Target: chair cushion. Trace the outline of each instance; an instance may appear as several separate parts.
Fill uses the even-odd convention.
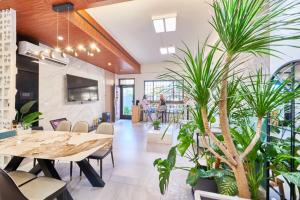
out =
[[[13,171],[8,173],[9,175],[13,180],[17,186],[20,186],[27,182],[28,182],[36,178],[37,177],[33,174],[27,172],[21,171]]]
[[[95,159],[102,159],[108,155],[112,150],[112,147],[108,147],[110,148],[101,149],[97,151],[88,157],[88,158]]]
[[[51,195],[53,198],[57,195],[53,196],[52,195],[55,193],[59,191],[60,192],[65,189],[66,183],[60,180],[55,179],[53,178],[43,177],[39,177],[31,181],[20,187],[19,188],[25,197],[31,200],[42,200],[51,197]]]

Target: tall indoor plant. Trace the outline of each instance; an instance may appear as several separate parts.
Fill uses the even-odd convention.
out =
[[[214,144],[214,146],[209,145],[206,140],[203,134],[201,140],[203,144],[212,154],[233,171],[237,185],[239,196],[246,198],[251,198],[250,189],[244,162],[260,140],[262,132],[262,126],[263,118],[278,106],[289,101],[294,98],[299,94],[299,90],[292,92],[288,92],[284,90],[285,83],[280,87],[276,87],[270,82],[266,78],[262,71],[258,71],[256,75],[245,78],[253,84],[248,85],[246,81],[239,85],[239,91],[238,95],[243,95],[243,101],[239,100],[243,105],[252,110],[251,115],[256,120],[255,127],[255,133],[245,148],[239,150],[230,131],[231,128],[230,119],[232,108],[229,111],[233,99],[237,100],[236,94],[228,95],[231,87],[230,81],[233,74],[231,70],[237,65],[244,62],[239,60],[243,55],[262,56],[278,55],[276,50],[273,47],[287,41],[298,40],[300,37],[299,30],[300,20],[299,13],[293,11],[299,9],[300,4],[298,0],[292,2],[288,2],[280,0],[268,1],[270,0],[214,0],[212,4],[214,15],[210,23],[218,35],[219,39],[216,45],[210,46],[211,49],[206,57],[203,49],[198,51],[195,58],[189,49],[183,50],[184,57],[178,57],[181,66],[183,64],[183,74],[170,70],[174,74],[187,83],[189,88],[183,86],[199,107],[205,132],[210,139]],[[212,132],[207,111],[208,105],[211,101],[218,102],[218,114],[222,136],[221,140]],[[293,34],[289,35],[278,34],[276,33],[285,30],[293,30]],[[216,59],[215,50],[221,50],[222,55]],[[193,88],[195,93],[191,93],[191,88]]]

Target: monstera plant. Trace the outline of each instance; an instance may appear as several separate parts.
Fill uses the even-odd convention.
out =
[[[278,45],[295,46],[289,42],[300,39],[300,19],[299,15],[300,1],[264,0],[213,0],[211,5],[214,12],[210,24],[218,36],[218,41],[214,44],[204,45],[203,49],[199,48],[195,56],[189,48],[180,49],[181,55],[177,57],[176,63],[182,67],[182,72],[178,72],[171,69],[163,76],[184,81],[182,87],[186,95],[194,101],[198,113],[201,113],[201,122],[205,131],[200,135],[200,139],[205,149],[218,160],[222,163],[223,169],[229,169],[234,176],[239,196],[245,198],[251,198],[251,191],[256,190],[258,184],[250,181],[249,170],[246,165],[249,160],[249,156],[258,152],[256,148],[262,137],[262,127],[264,118],[278,107],[298,97],[300,93],[299,88],[294,91],[286,91],[287,81],[278,86],[270,81],[267,75],[261,70],[247,75],[239,73],[236,67],[240,67],[246,62],[244,58],[248,56],[280,56],[280,52],[273,48]],[[233,137],[232,128],[243,134],[244,128],[234,123],[233,116],[245,117],[256,123],[246,125],[253,128],[254,132],[250,135],[249,140],[242,148],[238,141]],[[177,147],[173,147],[172,151],[167,160],[156,160],[155,164],[160,172],[160,180],[164,180],[165,186],[169,179],[162,179],[163,175],[169,175],[170,169],[174,168],[175,164],[174,153]],[[222,135],[216,135],[212,130],[210,125],[209,108],[213,104],[217,104],[217,115]],[[295,174],[283,176],[295,182]],[[207,143],[207,136],[213,144]],[[289,34],[281,34],[288,29]],[[197,177],[194,169],[193,175]],[[202,173],[199,168],[198,173]]]

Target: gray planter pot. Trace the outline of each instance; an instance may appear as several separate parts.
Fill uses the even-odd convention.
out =
[[[195,190],[200,190],[209,192],[218,193],[218,190],[217,185],[214,179],[206,178],[200,178],[197,183],[193,188],[192,186],[192,189],[193,195]],[[209,198],[201,198],[201,200],[212,200]]]

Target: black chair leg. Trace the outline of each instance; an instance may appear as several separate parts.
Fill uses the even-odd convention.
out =
[[[73,167],[73,162],[71,160],[70,165],[70,181],[72,179],[72,175]]]
[[[113,167],[116,166],[114,164],[114,160],[113,151],[111,151],[111,156]]]
[[[34,157],[33,164],[33,168],[36,164],[36,159]]]
[[[100,159],[100,176],[102,179],[102,159]]]

